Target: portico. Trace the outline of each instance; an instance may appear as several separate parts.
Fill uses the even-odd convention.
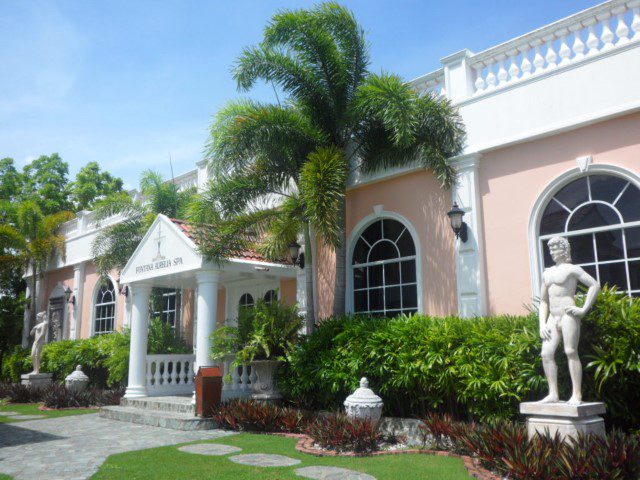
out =
[[[125,394],[126,398],[167,395],[186,394],[193,392],[193,377],[200,367],[215,365],[210,356],[211,346],[211,335],[216,328],[228,320],[234,321],[238,303],[245,288],[262,293],[281,290],[291,290],[290,285],[295,289],[296,270],[293,266],[282,263],[270,262],[251,252],[242,258],[231,258],[219,264],[206,261],[199,253],[190,226],[183,222],[159,214],[122,272],[120,283],[131,301],[131,336],[128,385]],[[188,319],[194,330],[194,355],[147,355],[147,344],[150,313],[149,303],[153,287],[190,289],[194,292],[194,313]],[[247,370],[229,372],[229,362],[224,366],[225,373],[231,373],[232,380],[224,384],[224,392],[227,397],[248,393],[250,379]],[[295,294],[283,299],[293,304],[296,300]]]

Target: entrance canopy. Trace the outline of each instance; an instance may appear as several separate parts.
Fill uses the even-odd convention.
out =
[[[219,289],[248,281],[272,281],[285,278],[296,279],[296,271],[294,265],[269,261],[252,252],[247,252],[242,257],[225,259],[221,264],[209,262],[199,253],[193,234],[193,228],[182,221],[158,215],[122,271],[120,283],[128,285],[132,296],[131,335],[129,366],[129,380],[125,397],[140,397],[148,395],[147,380],[150,371],[147,367],[147,344],[149,313],[149,298],[153,287],[190,288],[196,292],[196,306],[195,369],[213,364],[211,357],[211,335],[218,322],[218,303]]]
[[[248,252],[241,257],[227,259],[219,265],[208,261],[201,255],[194,240],[192,227],[181,220],[176,220],[160,214],[153,223],[122,271],[120,284],[149,283],[157,286],[193,288],[196,286],[195,273],[203,271],[219,271],[221,283],[242,278],[263,277],[296,278],[295,268],[289,264],[269,261],[254,252]]]

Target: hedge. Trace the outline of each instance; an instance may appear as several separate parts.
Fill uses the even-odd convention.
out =
[[[53,373],[55,380],[61,381],[74,370],[77,365],[82,365],[83,370],[89,377],[93,385],[103,388],[107,387],[111,388],[125,385],[128,373],[130,335],[129,330],[121,331],[78,340],[63,340],[47,344],[43,346],[41,371]],[[176,337],[170,326],[156,319],[149,323],[149,353],[188,353],[192,351],[183,340]],[[29,350],[16,345],[12,354],[5,358],[2,367],[2,379],[18,383],[20,375],[33,370]]]
[[[280,375],[280,385],[288,400],[299,407],[310,409],[337,409],[358,384],[360,377],[367,376],[372,387],[385,401],[385,415],[422,417],[433,411],[452,414],[457,418],[470,420],[509,419],[517,416],[519,402],[540,399],[547,389],[539,354],[541,346],[537,315],[527,316],[502,316],[467,319],[452,317],[439,318],[417,315],[389,319],[360,316],[335,318],[324,321],[315,332],[302,341],[290,356]],[[592,311],[583,321],[580,353],[584,368],[583,390],[585,399],[598,399],[607,403],[607,423],[628,429],[640,427],[640,333],[640,300],[620,295],[614,290],[604,289]],[[557,357],[563,399],[569,396],[570,383],[564,354],[560,346]]]

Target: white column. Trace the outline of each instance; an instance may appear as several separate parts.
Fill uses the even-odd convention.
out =
[[[458,173],[458,181],[453,190],[453,199],[465,213],[463,220],[467,225],[468,237],[466,242],[457,239],[456,251],[456,267],[459,315],[465,317],[487,315],[486,287],[483,244],[482,219],[482,205],[479,192],[478,173],[480,154],[471,154],[457,158],[453,163]]]
[[[220,275],[218,271],[204,271],[198,273],[196,276],[198,288],[197,289],[196,346],[195,374],[197,374],[199,367],[215,365],[210,355],[211,355],[211,341],[210,337],[216,327],[217,321],[217,308],[219,277]]]
[[[131,335],[128,384],[125,395],[126,398],[142,397],[147,396],[146,379],[146,364],[148,332],[149,308],[149,299],[151,291],[151,286],[147,285],[136,285],[130,288],[130,293],[133,297],[132,304]]]
[[[72,311],[72,320],[69,334],[71,340],[79,339],[82,322],[83,295],[84,289],[85,263],[80,263],[75,265],[74,266],[74,277],[73,284],[74,286],[72,295],[75,300]]]

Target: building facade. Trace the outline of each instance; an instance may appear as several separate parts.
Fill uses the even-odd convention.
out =
[[[347,311],[387,315],[418,312],[433,315],[459,314],[463,316],[522,313],[538,294],[542,270],[551,263],[545,252],[545,241],[557,234],[569,236],[575,263],[581,265],[603,284],[616,285],[625,295],[640,295],[640,0],[611,0],[479,53],[464,50],[442,59],[442,67],[411,82],[419,92],[446,96],[457,106],[468,132],[465,153],[451,160],[459,175],[453,190],[443,190],[432,173],[418,167],[406,167],[350,179],[347,195]],[[184,224],[159,217],[139,249],[123,272],[100,278],[90,260],[90,243],[102,226],[95,223],[91,212],[79,212],[78,218],[66,224],[67,252],[43,277],[39,309],[61,312],[54,338],[81,338],[130,325],[134,329],[150,286],[164,288],[160,314],[171,322],[200,350],[205,335],[219,322],[233,319],[239,307],[273,291],[305,310],[304,275],[313,273],[316,307],[320,319],[332,314],[335,255],[322,245],[309,245],[318,260],[312,273],[289,265],[271,263],[254,256],[229,261],[222,270],[201,260]],[[464,211],[468,235],[466,241],[455,238],[446,215],[455,201]],[[182,185],[202,188],[209,177],[203,164],[177,179]],[[171,264],[143,271],[160,248],[154,236],[166,236],[167,253],[156,254]],[[60,301],[67,287],[73,291],[71,302]],[[144,374],[140,363],[137,383]]]

